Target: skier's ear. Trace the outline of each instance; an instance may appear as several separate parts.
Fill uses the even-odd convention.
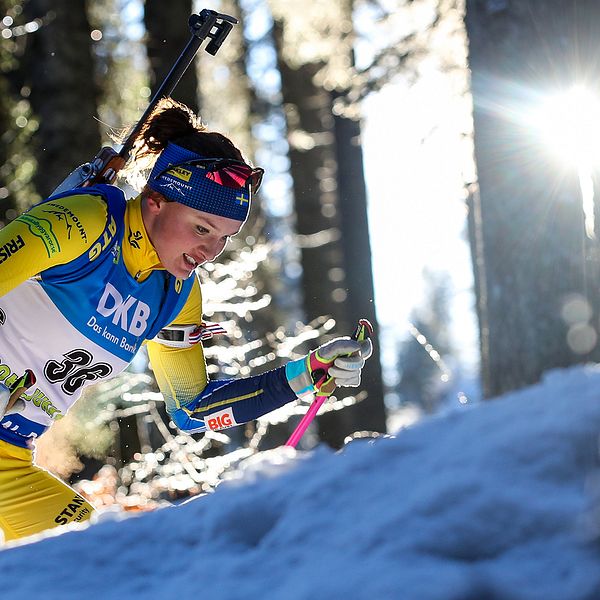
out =
[[[163,204],[167,203],[168,201],[163,195],[149,188],[145,188],[143,194],[143,198],[145,203],[148,210],[151,214],[158,214],[161,209]]]

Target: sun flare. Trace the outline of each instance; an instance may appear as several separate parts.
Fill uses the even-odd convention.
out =
[[[582,86],[576,86],[566,91],[547,98],[537,112],[535,123],[540,132],[543,144],[550,154],[566,166],[577,169],[585,221],[586,234],[590,239],[595,238],[593,173],[600,167],[600,98]]]
[[[591,167],[600,165],[600,98],[583,87],[577,86],[566,91],[547,98],[542,104],[537,114],[537,125],[548,150],[563,161],[579,168],[582,162]]]

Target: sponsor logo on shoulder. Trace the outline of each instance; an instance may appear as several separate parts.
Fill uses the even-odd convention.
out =
[[[71,239],[71,233],[74,225],[75,226],[82,240],[87,244],[88,241],[86,232],[78,216],[68,208],[54,201],[47,203],[48,208],[43,210],[42,212],[52,215],[60,222],[64,222],[67,232],[68,239]]]
[[[90,262],[94,261],[109,244],[114,237],[116,233],[117,229],[116,223],[112,215],[110,222],[102,235],[94,245],[93,245],[88,254],[88,258]]]
[[[50,257],[60,251],[60,244],[53,230],[51,222],[46,219],[37,217],[27,213],[25,213],[17,218],[17,220],[26,223],[31,233],[40,239],[46,250],[48,257]]]
[[[12,239],[0,247],[0,265],[26,245],[21,235],[16,236],[18,237]]]

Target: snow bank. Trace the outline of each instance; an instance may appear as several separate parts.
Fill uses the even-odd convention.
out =
[[[598,436],[600,432],[600,369],[591,367],[551,373],[541,384],[493,401],[426,420],[398,434],[396,438],[354,443],[337,455],[322,448],[306,457],[271,452],[240,481],[221,485],[214,494],[134,518],[100,523],[0,551],[0,568],[11,598],[67,599],[89,596],[103,599],[204,597],[213,600],[251,598],[293,600],[338,599],[493,600],[572,600],[600,598],[600,516],[594,517],[598,487]]]

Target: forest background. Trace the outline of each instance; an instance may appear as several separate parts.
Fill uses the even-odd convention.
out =
[[[189,38],[188,16],[207,7],[235,16],[240,22],[215,58],[201,52],[172,95],[201,113],[210,128],[226,132],[268,174],[249,225],[222,261],[201,269],[206,318],[225,324],[229,338],[206,343],[211,377],[230,377],[275,367],[331,336],[351,332],[358,317],[368,317],[377,327],[376,349],[359,391],[338,394],[304,442],[306,448],[321,440],[337,448],[353,437],[392,431],[425,414],[490,397],[537,381],[546,369],[598,359],[598,255],[594,198],[599,114],[596,99],[597,52],[592,26],[600,17],[593,1],[554,0],[541,6],[531,0],[343,0],[296,3],[256,0],[214,2],[117,0],[70,3],[65,0],[2,0],[0,35],[0,221],[4,224],[53,190],[75,166],[92,158],[116,131],[135,122]],[[236,431],[185,438],[171,428],[142,352],[126,374],[95,389],[39,442],[38,460],[63,478],[91,477],[105,463],[122,494],[139,501],[210,489],[240,456],[283,443],[304,407],[293,407]]]

